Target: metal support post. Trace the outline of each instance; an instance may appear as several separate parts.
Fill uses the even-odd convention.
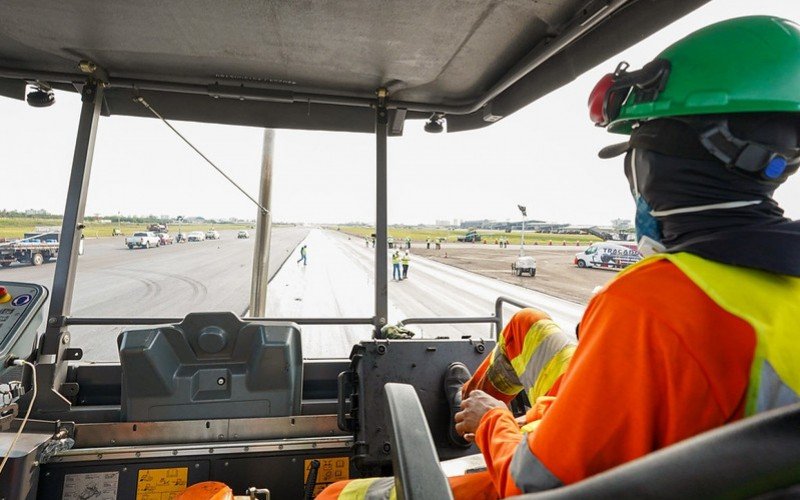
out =
[[[64,318],[70,314],[79,247],[83,228],[83,220],[96,136],[103,99],[103,86],[91,80],[84,85],[81,94],[82,104],[63,220],[59,241],[59,252],[55,270],[46,329],[41,341],[37,366],[38,370],[40,408],[46,405],[48,401],[55,403],[68,402],[57,392],[65,377],[67,366],[63,359],[63,353],[69,346],[69,334],[64,323]]]
[[[375,257],[375,337],[379,336],[380,329],[388,322],[388,285],[387,234],[387,195],[387,154],[388,114],[386,106],[387,89],[381,88],[377,92],[376,121],[375,127],[376,141],[376,234]]]
[[[262,317],[266,315],[266,310],[271,232],[271,198],[272,170],[274,154],[274,140],[275,132],[270,129],[265,129],[263,142],[261,174],[259,197],[259,203],[265,210],[259,209],[256,224],[255,241],[249,311],[249,317]]]

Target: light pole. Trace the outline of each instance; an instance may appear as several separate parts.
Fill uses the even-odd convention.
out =
[[[179,232],[176,238],[176,243],[180,243],[182,238],[183,238],[182,228],[183,216],[177,216],[176,219],[178,221],[179,225]]]
[[[524,254],[524,236],[526,216],[526,207],[521,205],[518,205],[518,209],[519,209],[523,217],[522,225],[521,240],[520,252],[519,256],[522,257]]]

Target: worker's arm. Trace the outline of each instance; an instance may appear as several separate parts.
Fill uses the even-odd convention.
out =
[[[525,435],[520,432],[520,428],[510,411],[506,408],[495,408],[484,414],[475,433],[475,441],[483,455],[489,472],[495,485],[495,489],[503,496],[520,493],[509,474],[503,471],[508,471],[513,457],[520,444],[525,445],[524,439]]]

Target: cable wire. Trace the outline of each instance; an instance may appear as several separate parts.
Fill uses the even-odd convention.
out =
[[[23,364],[29,366],[32,371],[32,378],[33,394],[24,418],[16,435],[10,445],[9,448],[0,464],[0,474],[2,474],[4,467],[12,452],[17,441],[22,433],[31,413],[33,407],[37,396],[37,378],[35,366],[26,360],[19,359],[14,361],[15,364]]]
[[[133,99],[138,102],[164,123],[168,127],[190,147],[210,165],[215,169],[260,209],[262,213],[266,215],[269,211],[241,187],[219,167],[206,156],[184,136],[170,123],[160,114],[141,96],[138,96]]]

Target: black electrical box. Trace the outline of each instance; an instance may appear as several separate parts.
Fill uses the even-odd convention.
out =
[[[445,397],[443,384],[446,369],[453,361],[463,362],[473,373],[494,347],[495,340],[471,339],[450,340],[446,339],[424,340],[377,340],[361,342],[352,349],[350,368],[339,376],[339,427],[354,433],[353,463],[363,473],[388,473],[391,462],[390,416],[385,399],[384,384],[391,382],[411,384],[416,390],[434,440],[440,460],[446,460],[480,452],[474,446],[465,448],[452,445],[447,438],[447,430],[450,423],[450,409]]]

